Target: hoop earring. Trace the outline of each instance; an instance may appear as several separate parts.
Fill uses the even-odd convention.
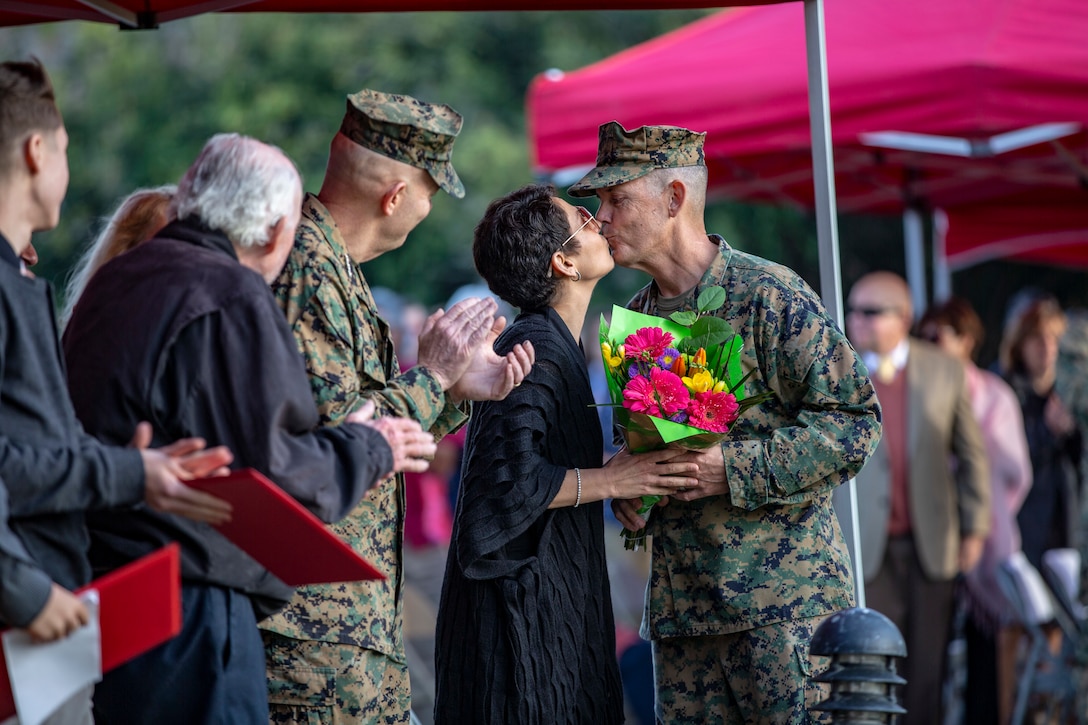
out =
[[[574,282],[578,282],[581,281],[581,275],[579,271],[575,270],[576,275],[573,279]]]

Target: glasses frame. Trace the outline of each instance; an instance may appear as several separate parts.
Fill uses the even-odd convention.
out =
[[[582,206],[576,206],[576,208],[584,220],[581,226],[580,226],[560,245],[560,249],[564,248],[566,244],[572,240],[584,229],[591,223],[595,222],[599,223],[591,212],[586,208]]]
[[[888,314],[896,313],[899,311],[894,307],[880,307],[858,306],[848,306],[846,312],[847,316],[852,315],[868,319],[872,319],[878,317]]]

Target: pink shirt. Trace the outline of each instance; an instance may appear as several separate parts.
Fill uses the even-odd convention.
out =
[[[991,527],[979,565],[966,576],[971,602],[976,612],[983,613],[990,620],[1007,621],[1003,605],[1004,600],[994,575],[997,565],[1020,547],[1020,537],[1016,516],[1032,484],[1032,469],[1020,405],[1011,387],[999,376],[969,363],[965,366],[967,385],[973,411],[979,424],[990,465],[991,487]]]

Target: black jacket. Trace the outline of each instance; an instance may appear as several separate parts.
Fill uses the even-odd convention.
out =
[[[139,420],[151,421],[156,445],[189,436],[202,436],[209,446],[224,444],[234,453],[234,466],[258,469],[327,522],[346,516],[369,487],[392,468],[392,453],[382,437],[369,427],[347,424],[333,428],[318,428],[318,413],[295,340],[264,279],[239,263],[230,242],[224,235],[187,221],[171,224],[150,241],[108,263],[94,276],[76,307],[63,338],[73,402],[86,429],[108,440],[124,441]],[[183,580],[235,588],[259,600],[258,615],[269,614],[288,600],[292,590],[206,524],[143,510],[129,513],[110,512],[91,517],[93,565],[111,570],[170,541],[181,542]]]
[[[143,498],[143,465],[138,451],[103,445],[82,430],[68,397],[50,289],[44,280],[24,277],[20,272],[19,262],[9,242],[0,235],[0,476],[9,491],[9,525],[32,558],[52,580],[71,590],[88,582],[91,574],[86,555],[88,539],[83,513],[86,509],[135,504]],[[9,624],[24,625],[45,605],[50,585],[46,577],[34,576],[8,612]],[[127,443],[133,430],[118,440]],[[3,588],[15,587],[5,578]]]

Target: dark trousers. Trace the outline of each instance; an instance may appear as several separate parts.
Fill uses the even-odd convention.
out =
[[[223,588],[199,585],[184,585],[182,589],[183,625],[178,636],[106,674],[94,691],[94,713],[97,725],[199,725],[267,725],[269,720],[265,674],[264,649],[250,601],[245,595]]]
[[[994,636],[986,627],[981,627],[968,615],[965,622],[966,660],[967,679],[964,697],[964,722],[973,725],[999,725],[998,652]]]
[[[909,711],[900,721],[901,725],[937,725],[943,721],[942,704],[942,687],[946,670],[946,654],[954,604],[954,581],[932,581],[923,573],[912,539],[908,537],[889,538],[882,566],[875,578],[866,584],[866,605],[885,615],[897,626],[906,643],[908,655],[899,665],[899,673],[908,681],[902,690],[901,704]]]

